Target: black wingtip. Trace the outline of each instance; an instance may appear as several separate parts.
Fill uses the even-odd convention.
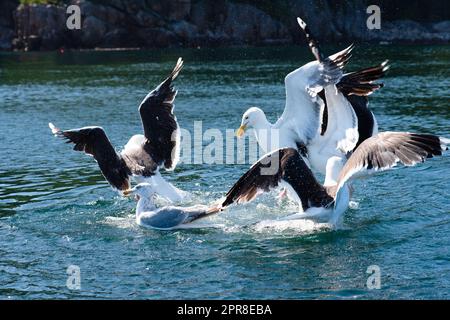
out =
[[[228,195],[227,195],[226,199],[220,204],[221,210],[222,211],[226,209],[236,201],[237,200],[232,197]],[[239,201],[236,203],[240,203]]]
[[[312,36],[308,26],[301,18],[297,17],[297,21],[300,27],[303,31],[308,42],[310,49],[317,61],[321,62],[324,58],[320,51],[319,46],[318,48],[318,43]]]

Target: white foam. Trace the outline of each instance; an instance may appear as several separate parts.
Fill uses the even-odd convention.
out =
[[[129,215],[125,217],[119,217],[107,216],[104,221],[105,224],[113,226],[122,229],[136,228],[135,218],[134,215]]]
[[[359,207],[359,202],[353,201],[349,201],[349,208],[352,209],[358,209]]]
[[[308,233],[332,229],[334,229],[334,225],[327,223],[316,222],[309,219],[293,219],[291,220],[264,220],[258,223],[253,226],[253,230],[257,232],[285,232],[287,231],[299,233]]]

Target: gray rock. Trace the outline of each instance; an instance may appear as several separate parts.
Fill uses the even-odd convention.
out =
[[[291,39],[287,29],[284,25],[270,17],[269,15],[254,7],[246,4],[239,4],[229,3],[226,18],[223,27],[225,33],[230,36],[230,38],[238,42],[253,44],[263,42],[264,40],[277,39]]]
[[[226,0],[222,0],[210,1],[204,0],[202,1],[195,1],[192,5],[190,16],[190,20],[189,20],[192,24],[196,25],[199,30],[199,32],[205,34],[209,31],[214,31],[222,26],[226,18],[228,3]]]
[[[170,20],[183,20],[188,18],[190,14],[191,8],[191,0],[152,0],[147,2],[149,9],[153,11],[164,18]]]
[[[82,44],[87,47],[93,47],[99,44],[103,41],[103,38],[107,31],[107,27],[103,21],[93,16],[89,16],[83,20],[82,25],[82,34],[81,36]]]
[[[169,19],[176,20],[180,20],[188,18],[190,14],[191,6],[191,0],[177,0],[173,1],[167,1],[171,3],[172,3],[168,17]]]
[[[40,38],[39,44],[41,49],[50,50],[56,49],[62,45],[64,41],[64,34],[66,30],[66,17],[65,8],[51,5],[21,5],[15,10],[16,31],[18,38],[25,43],[24,47],[29,47],[29,49],[35,49],[37,41],[34,39]],[[33,39],[33,45],[27,45],[28,39]]]
[[[140,11],[139,10],[135,16],[136,23],[137,22],[140,26],[147,27],[152,27],[161,26],[162,22],[158,17],[151,13],[141,10]]]
[[[13,13],[19,4],[19,0],[4,0],[0,1],[0,27],[5,27],[11,29],[15,28],[14,27]]]
[[[410,20],[397,20],[390,23],[391,26],[396,29],[400,32],[404,33],[405,36],[410,32],[418,33],[423,32],[428,32],[427,28],[426,28],[418,22]]]
[[[386,22],[383,24],[381,30],[371,35],[371,40],[408,43],[421,42],[421,43],[425,42],[444,43],[450,41],[450,33],[446,32],[438,32],[433,28],[428,28],[424,25],[410,20],[395,20],[397,21]]]
[[[179,40],[173,32],[163,28],[146,28],[144,29],[138,29],[137,35],[142,42],[144,47],[162,47],[179,46],[180,44]]]
[[[181,39],[187,44],[192,44],[196,42],[199,36],[198,28],[194,25],[188,22],[184,21],[178,21],[180,22],[171,23],[170,28],[177,37]]]
[[[139,47],[141,43],[139,39],[134,35],[129,33],[126,29],[122,28],[116,28],[106,33],[99,47],[108,48],[115,48],[119,47],[124,48],[132,48]]]
[[[4,27],[0,26],[0,50],[11,50],[12,48],[12,42],[14,38],[15,34],[14,30]]]
[[[128,13],[134,15],[140,10],[145,8],[146,6],[146,1],[144,0],[135,0],[133,1],[122,1],[120,5],[121,8]]]
[[[35,35],[30,35],[27,40],[27,45],[25,49],[25,51],[35,51],[39,50],[42,46],[42,42],[43,40],[41,36]]]
[[[106,6],[85,1],[79,4],[81,13],[83,17],[87,17],[92,16],[97,18],[107,24],[110,24],[117,27],[117,26],[122,25],[126,23],[126,15],[122,12],[110,6]]]
[[[276,13],[271,12],[266,3],[256,2],[252,4],[236,0],[136,0],[132,1],[118,0],[73,0],[63,1],[64,5],[21,5],[15,10],[19,0],[1,0],[0,5],[0,49],[7,50],[13,47],[21,49],[55,49],[61,46],[74,47],[163,47],[178,46],[254,44],[282,44],[305,41],[304,35],[299,29],[295,17],[298,15],[305,19],[319,42],[353,41],[426,42],[448,43],[450,39],[450,20],[433,23],[420,23],[410,20],[386,21],[382,19],[381,30],[368,30],[366,24],[367,15],[366,10],[367,4],[365,0],[357,0],[340,3],[330,0],[279,0],[274,2],[277,7]],[[68,3],[80,5],[82,17],[82,30],[68,30],[65,23],[67,16],[65,10]],[[279,21],[280,17],[285,17],[284,21]]]
[[[437,32],[448,33],[450,33],[450,20],[446,20],[444,21],[443,21],[436,23],[432,25],[432,29]]]

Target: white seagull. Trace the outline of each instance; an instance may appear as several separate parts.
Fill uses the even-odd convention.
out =
[[[377,124],[375,118],[367,106],[367,96],[377,89],[382,88],[382,84],[373,82],[383,76],[388,67],[386,61],[378,66],[343,74],[343,69],[351,56],[353,45],[327,58],[322,57],[316,42],[311,36],[305,23],[298,17],[298,22],[305,33],[311,49],[316,59],[288,74],[285,78],[286,100],[283,114],[274,125],[270,123],[261,109],[256,107],[249,108],[243,115],[240,127],[237,131],[237,136],[241,137],[247,128],[253,128],[259,145],[264,152],[270,152],[280,148],[288,147],[297,149],[313,169],[326,175],[325,184],[331,185],[336,183],[338,172],[326,172],[326,161],[331,157],[340,157],[344,164],[346,157],[363,141],[378,132]]]
[[[85,127],[77,129],[61,130],[51,123],[48,123],[53,135],[66,139],[68,143],[76,144],[73,149],[77,151],[83,151],[95,158],[103,175],[113,188],[122,191],[130,189],[130,177],[134,177],[138,182],[147,181],[158,187],[160,195],[173,202],[182,200],[185,193],[164,180],[159,173],[160,167],[169,170],[173,170],[177,164],[180,152],[179,147],[180,143],[179,128],[175,115],[173,114],[174,102],[177,91],[173,90],[172,83],[183,67],[183,60],[179,58],[171,74],[158,86],[146,96],[139,106],[139,110],[142,121],[144,135],[140,134],[132,136],[121,152],[117,153],[108,138],[103,128],[96,126]]]
[[[124,190],[124,195],[130,195],[134,194],[137,198],[138,202],[136,208],[136,221],[138,225],[151,229],[168,230],[192,227],[187,224],[206,217],[221,211],[221,206],[211,206],[199,205],[188,207],[168,206],[161,208],[157,208],[154,202],[154,197],[159,193],[150,183],[141,183],[132,188],[133,189]]]
[[[325,221],[335,226],[339,223],[341,215],[348,207],[350,196],[349,183],[355,178],[365,176],[372,173],[389,169],[399,163],[407,166],[411,166],[437,155],[442,155],[442,151],[447,149],[450,140],[429,134],[419,134],[404,132],[382,132],[363,141],[350,157],[341,170],[336,184],[332,186],[324,186],[318,182],[300,154],[295,148],[285,148],[277,150],[264,156],[249,169],[232,187],[228,192],[222,204],[223,209],[233,203],[243,203],[253,200],[260,194],[279,186],[287,189],[288,196],[299,204],[299,213],[289,216],[288,219],[295,219],[304,218]],[[329,160],[328,166],[340,165],[341,158],[336,157]]]

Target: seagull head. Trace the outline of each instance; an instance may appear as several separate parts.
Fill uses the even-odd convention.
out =
[[[240,138],[244,135],[246,129],[249,128],[254,128],[258,126],[258,124],[263,123],[266,121],[266,117],[264,111],[257,107],[251,107],[243,114],[240,127],[238,128],[236,132],[236,136]]]
[[[134,187],[130,189],[122,191],[125,196],[135,195],[138,200],[141,198],[145,198],[149,199],[153,198],[156,194],[156,192],[153,187],[150,183],[142,183],[138,184]]]

